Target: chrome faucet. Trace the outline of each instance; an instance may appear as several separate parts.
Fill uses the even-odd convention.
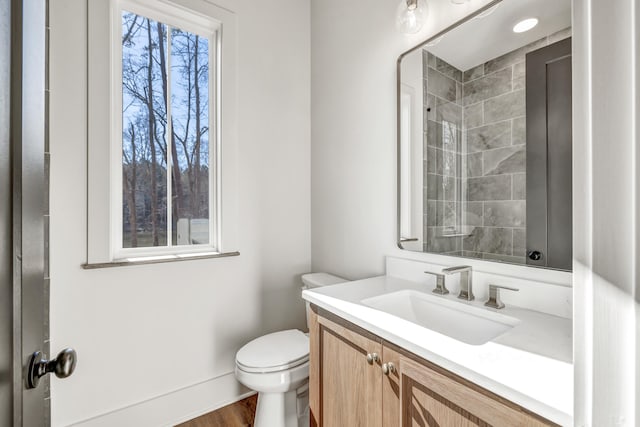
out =
[[[423,273],[434,275],[436,278],[436,286],[432,291],[433,293],[441,295],[445,295],[449,293],[449,292],[446,288],[443,274],[435,273],[427,271]]]
[[[472,276],[471,278],[472,266],[456,266],[443,269],[442,273],[446,275],[460,273],[460,290],[458,296],[458,298],[470,301],[474,300],[474,296],[472,290]]]

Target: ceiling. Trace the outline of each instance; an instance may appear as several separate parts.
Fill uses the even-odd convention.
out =
[[[463,71],[467,70],[553,33],[571,26],[571,0],[504,0],[492,9],[465,23],[444,35],[441,39],[425,45],[426,49],[455,67]],[[533,17],[540,19],[538,25],[532,30],[517,34],[512,31],[513,26],[523,19]]]

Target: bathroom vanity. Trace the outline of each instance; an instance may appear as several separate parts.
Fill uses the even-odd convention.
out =
[[[312,425],[325,426],[343,425],[390,426],[422,425],[572,426],[573,379],[571,319],[558,313],[552,314],[513,305],[508,298],[505,308],[499,310],[483,306],[487,296],[482,279],[476,280],[477,299],[469,302],[457,299],[457,289],[444,296],[433,294],[435,280],[428,274],[420,281],[386,275],[302,292],[303,298],[311,303],[310,320],[310,404]],[[409,264],[416,271],[426,264],[398,259],[387,259],[388,273]],[[527,294],[527,284],[522,280],[515,285]]]
[[[542,426],[557,425],[479,386],[387,341],[315,306],[312,313],[313,325],[311,332],[311,381],[315,397],[312,401],[312,412],[318,425],[353,425],[382,426],[411,425],[416,422],[421,425],[432,420],[439,425],[470,425],[479,424],[481,420],[491,425],[514,426]]]

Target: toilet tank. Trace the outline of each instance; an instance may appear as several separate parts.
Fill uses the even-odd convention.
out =
[[[303,283],[302,290],[309,289],[341,283],[349,281],[348,280],[326,273],[310,273],[302,275],[302,281]],[[305,301],[305,308],[307,323],[307,329],[309,329],[309,302]]]

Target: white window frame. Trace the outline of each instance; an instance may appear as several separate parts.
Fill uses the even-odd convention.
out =
[[[142,260],[168,260],[193,256],[225,254],[236,250],[235,244],[237,209],[235,172],[236,168],[235,41],[235,17],[233,13],[203,0],[102,0],[89,2],[88,97],[88,124],[87,265]],[[136,248],[123,248],[122,151],[122,11],[128,11],[207,38],[209,42],[209,89],[209,236],[210,244],[171,246],[171,221],[167,220],[167,246]],[[170,163],[167,163],[167,203],[170,210],[171,189]],[[170,58],[170,38],[166,46]]]
[[[151,7],[138,1],[121,0],[114,3],[112,21],[114,27],[112,31],[113,65],[112,71],[113,89],[112,100],[114,113],[112,117],[114,133],[112,143],[112,165],[122,165],[122,138],[117,138],[123,131],[122,112],[122,34],[122,13],[126,11],[200,36],[207,39],[209,43],[209,64],[214,65],[209,71],[209,111],[215,114],[209,114],[209,183],[209,235],[210,243],[182,246],[173,246],[171,240],[173,234],[171,216],[172,187],[171,183],[172,171],[170,142],[166,140],[167,146],[167,246],[124,248],[123,243],[123,221],[122,172],[112,174],[112,237],[114,244],[114,259],[180,253],[217,252],[218,245],[216,224],[219,217],[217,210],[219,203],[217,199],[218,192],[216,188],[219,156],[217,150],[219,137],[218,133],[219,105],[216,95],[218,91],[219,62],[217,55],[220,47],[217,46],[219,23],[209,19],[198,19],[198,15],[189,14],[186,19],[175,14],[181,9],[169,12],[165,6],[161,9]],[[171,61],[171,32],[167,31],[167,56],[169,65]],[[167,102],[168,136],[171,131],[171,101]],[[171,71],[167,69],[168,83],[168,96],[171,100]]]

